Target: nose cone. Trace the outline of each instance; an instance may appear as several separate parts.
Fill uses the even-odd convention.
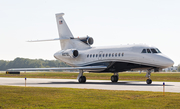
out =
[[[164,57],[164,61],[163,61],[166,68],[169,67],[173,66],[174,65],[174,61],[171,59],[167,57]]]
[[[174,61],[169,58],[170,59],[167,59],[166,63],[168,66],[169,67],[173,66],[174,65]]]
[[[58,59],[58,54],[60,53],[56,52],[54,55],[55,58]]]
[[[174,61],[165,55],[163,54],[158,54],[156,60],[160,61],[159,62],[159,65],[163,67],[161,68],[166,68],[170,67],[174,65]]]

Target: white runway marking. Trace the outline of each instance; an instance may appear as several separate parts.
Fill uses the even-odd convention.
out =
[[[27,78],[26,85],[28,87],[52,87],[61,88],[59,87],[74,88],[91,89],[95,89],[114,90],[124,90],[143,91],[149,91],[162,92],[163,90],[163,82],[157,82],[153,81],[151,85],[147,85],[145,81],[144,82],[140,81],[118,81],[118,83],[113,83],[109,80],[87,80],[87,82],[85,83],[80,83],[75,79],[49,79],[31,78]],[[25,86],[25,78],[8,78],[0,77],[0,85],[19,86]],[[165,82],[165,92],[176,92],[180,93],[180,82]]]

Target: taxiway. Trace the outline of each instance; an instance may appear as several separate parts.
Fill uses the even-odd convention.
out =
[[[113,90],[124,90],[143,91],[147,91],[162,92],[163,90],[163,82],[157,82],[153,81],[153,83],[149,85],[144,81],[145,82],[139,81],[118,81],[117,83],[113,83],[109,80],[87,80],[87,82],[85,83],[80,83],[75,79],[49,79],[31,78],[27,78],[26,82],[26,86],[29,87],[51,87],[62,88],[60,87],[69,88],[75,88],[90,89],[94,89]],[[25,86],[25,78],[10,78],[0,77],[0,85],[17,86]],[[180,82],[165,82],[165,91],[168,92],[175,92],[180,93]]]

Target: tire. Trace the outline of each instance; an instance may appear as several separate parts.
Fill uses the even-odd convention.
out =
[[[78,80],[79,82],[80,84],[82,82],[82,78],[80,76]]]
[[[85,76],[81,76],[83,77],[83,83],[87,82],[86,81],[86,77]]]
[[[115,82],[115,76],[113,76],[115,75],[111,76],[111,81],[114,82]]]
[[[118,76],[114,75],[112,76],[111,77],[111,81],[113,82],[117,82],[118,80]]]
[[[151,84],[152,82],[152,80],[151,79],[147,79],[146,82],[147,84]]]
[[[79,83],[85,83],[86,81],[86,77],[84,76],[82,76],[78,79]]]
[[[117,82],[118,80],[118,76],[113,76],[115,77],[115,81],[113,82]]]

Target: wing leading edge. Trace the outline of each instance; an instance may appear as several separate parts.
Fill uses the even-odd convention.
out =
[[[8,71],[10,72],[17,71],[37,71],[52,70],[96,70],[105,69],[108,67],[106,66],[87,66],[83,67],[63,67],[49,68],[16,68],[8,69],[5,71],[9,72]]]

